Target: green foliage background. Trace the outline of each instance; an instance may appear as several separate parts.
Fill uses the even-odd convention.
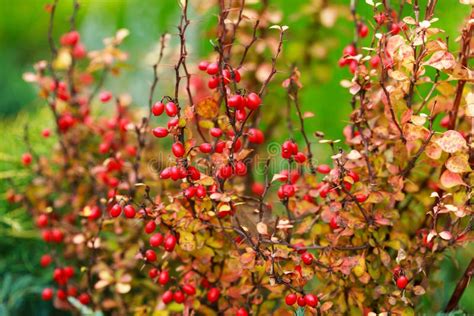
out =
[[[52,270],[39,268],[39,258],[45,249],[28,214],[21,208],[14,209],[4,200],[6,190],[13,186],[19,188],[30,179],[20,163],[20,156],[26,149],[22,142],[23,125],[28,122],[30,129],[30,136],[37,152],[46,155],[54,142],[54,136],[47,140],[40,139],[40,131],[46,127],[52,127],[52,121],[43,104],[38,103],[34,89],[21,79],[22,73],[31,69],[35,61],[48,58],[47,33],[48,16],[44,10],[45,0],[0,0],[0,62],[2,69],[0,79],[0,129],[2,136],[0,143],[0,315],[61,315],[51,308],[51,304],[42,302],[38,295],[43,287],[49,283]],[[287,39],[284,45],[284,59],[291,63],[301,64],[301,57],[308,37],[324,38],[329,52],[325,59],[300,68],[304,82],[308,82],[303,90],[302,99],[305,111],[314,111],[315,117],[307,121],[313,130],[323,130],[329,138],[340,138],[346,117],[350,111],[349,94],[339,83],[342,79],[351,79],[348,70],[336,67],[343,47],[352,40],[352,23],[344,19],[339,19],[334,28],[315,31],[309,27],[309,17],[300,13],[320,0],[271,0],[269,6],[279,8],[284,14],[283,23],[290,26]],[[137,105],[144,104],[151,76],[150,68],[142,62],[148,52],[156,48],[159,36],[165,31],[174,33],[178,17],[177,0],[82,0],[78,18],[79,28],[87,49],[99,48],[103,38],[109,36],[122,27],[128,28],[131,33],[123,48],[131,54],[126,69],[126,74],[107,87],[113,91],[130,91]],[[467,263],[474,254],[474,248],[470,248],[450,253],[442,264],[442,270],[434,277],[438,282],[434,297],[424,298],[419,312],[434,313],[444,306]],[[470,9],[454,0],[444,0],[439,3],[436,16],[440,18],[439,26],[447,31],[452,47],[458,47],[454,41],[460,25]],[[196,62],[199,56],[204,56],[212,50],[210,43],[202,37],[217,18],[212,11],[203,16],[191,13],[192,24],[189,41],[193,48],[191,62]],[[56,20],[56,35],[66,31],[69,25],[68,18],[71,8],[71,0],[60,0]],[[466,312],[474,313],[474,289],[472,285],[465,293],[460,306]],[[278,84],[271,86],[272,107],[285,106],[284,95]],[[358,12],[367,17],[371,16],[370,7],[360,0]],[[316,154],[323,159],[328,155],[318,147]],[[347,7],[348,0],[331,1]],[[281,81],[282,76],[277,76],[276,81]],[[419,1],[421,6],[427,1]],[[283,133],[277,137],[285,138]]]

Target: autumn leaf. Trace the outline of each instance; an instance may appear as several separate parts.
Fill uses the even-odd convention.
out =
[[[458,132],[453,130],[449,130],[444,133],[442,137],[435,141],[440,146],[442,150],[448,153],[454,153],[462,149],[467,147],[466,141],[462,135]]]
[[[433,67],[439,70],[448,69],[453,68],[456,63],[454,56],[450,53],[446,51],[436,51],[425,64],[426,65]]]
[[[454,173],[448,170],[445,170],[441,176],[440,181],[441,185],[446,188],[449,189],[459,185],[465,185],[465,184],[460,175],[456,173]]]

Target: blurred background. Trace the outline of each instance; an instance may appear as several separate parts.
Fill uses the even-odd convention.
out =
[[[44,110],[45,105],[39,102],[34,87],[22,80],[22,73],[32,70],[32,66],[36,61],[50,58],[47,40],[48,16],[44,8],[48,2],[40,0],[0,0],[0,130],[2,134],[0,145],[0,315],[60,315],[51,309],[51,304],[42,302],[38,294],[49,278],[51,271],[40,269],[38,263],[43,247],[28,215],[21,209],[11,209],[5,200],[6,191],[12,188],[20,190],[21,184],[29,181],[28,174],[21,168],[20,155],[26,150],[22,140],[23,125],[28,121],[32,141],[38,154],[47,154],[55,138],[45,140],[40,137],[40,132],[44,127],[53,127],[48,112]],[[349,21],[348,0],[270,0],[269,7],[280,13],[275,16],[279,24],[289,26],[288,35],[284,44],[283,58],[288,64],[284,68],[288,69],[291,63],[299,65],[305,86],[302,91],[303,110],[315,112],[315,117],[308,120],[311,130],[323,130],[329,138],[341,138],[347,116],[350,112],[350,95],[340,84],[340,80],[352,78],[347,68],[338,68],[337,62],[344,47],[351,42],[353,34],[353,23]],[[78,28],[88,51],[101,47],[103,38],[113,35],[118,28],[126,28],[131,31],[122,48],[130,54],[124,74],[105,87],[113,91],[127,91],[132,95],[135,106],[143,106],[146,102],[151,77],[150,52],[156,50],[160,35],[164,32],[175,34],[179,16],[178,0],[82,0],[78,18]],[[441,272],[435,276],[438,283],[434,297],[424,298],[419,311],[431,313],[445,305],[456,283],[474,252],[472,248],[446,254]],[[190,8],[191,23],[188,42],[191,47],[190,63],[197,63],[200,56],[207,56],[213,50],[209,40],[213,36],[211,27],[216,20],[215,10],[198,10],[202,5],[212,1],[198,0]],[[440,1],[435,15],[440,19],[437,26],[446,30],[446,34],[450,39],[450,48],[457,48],[456,37],[462,22],[469,12],[469,7],[461,5],[456,0]],[[57,10],[55,32],[56,37],[68,30],[71,10],[71,0],[60,0]],[[284,90],[279,86],[285,74],[278,74],[269,92],[273,94],[272,106],[278,106],[278,96],[285,107]],[[465,311],[474,313],[474,290],[472,286],[465,293],[460,306]],[[371,17],[371,7],[359,0],[357,11],[364,17]],[[331,10],[322,15],[320,10],[328,1],[331,5]],[[318,147],[315,152],[320,158],[329,156]],[[166,87],[166,80],[161,81],[158,91]],[[370,18],[366,24],[374,23]],[[427,1],[419,1],[421,6]]]

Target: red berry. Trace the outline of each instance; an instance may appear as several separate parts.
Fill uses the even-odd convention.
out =
[[[334,230],[339,228],[339,226],[337,220],[338,220],[337,215],[334,215],[331,219],[329,224],[331,228],[332,229]]]
[[[134,218],[136,214],[136,212],[135,208],[131,205],[126,205],[124,208],[124,213],[125,217],[130,218]]]
[[[151,220],[150,221],[146,223],[145,227],[145,231],[147,234],[151,234],[156,229],[156,225],[155,221]]]
[[[56,294],[57,298],[60,300],[66,300],[67,296],[67,294],[64,290],[60,289],[59,288]]]
[[[205,187],[201,185],[199,185],[198,187],[197,185],[196,196],[201,199],[205,197],[207,193]]]
[[[167,290],[167,291],[163,293],[162,298],[163,303],[168,304],[172,302],[173,298],[173,292],[169,290]]]
[[[169,272],[165,270],[161,272],[159,276],[158,281],[161,285],[166,285],[168,282],[170,278],[169,276]]]
[[[75,272],[74,273],[74,268],[70,266],[66,266],[63,270],[64,275],[68,278],[70,278],[74,276]]]
[[[101,102],[104,103],[106,103],[112,99],[112,93],[108,91],[104,91],[102,92],[101,92],[99,97]]]
[[[44,290],[43,288],[42,294],[42,298],[44,301],[48,301],[52,299],[53,297],[53,290],[50,288],[45,288]]]
[[[77,288],[73,286],[68,286],[67,293],[68,296],[72,297],[76,297],[78,292]]]
[[[95,220],[99,219],[101,217],[102,213],[99,207],[98,206],[95,206],[91,207],[90,213],[88,217],[88,219],[92,221]]]
[[[29,153],[24,153],[21,158],[22,162],[23,165],[26,166],[30,165],[32,161],[32,155]]]
[[[262,131],[258,129],[254,128],[250,128],[248,132],[248,136],[249,142],[257,144],[262,144],[264,141],[264,135]]]
[[[261,183],[257,183],[257,182],[252,184],[252,188],[251,188],[253,193],[259,196],[262,196],[264,192],[264,185]]]
[[[78,300],[79,300],[81,304],[86,305],[88,305],[90,302],[90,296],[86,293],[82,293],[81,295],[80,293]]]
[[[120,216],[120,215],[122,211],[122,207],[118,204],[114,204],[110,210],[109,213],[111,217],[116,217]]]
[[[351,170],[348,172],[348,176],[352,178],[354,182],[358,182],[360,179],[359,175],[355,172]]]
[[[293,197],[295,194],[295,189],[293,185],[291,184],[284,184],[282,187],[283,193],[285,197],[290,198],[288,197]]]
[[[152,112],[154,116],[159,116],[163,113],[165,109],[165,105],[161,102],[157,102],[153,104],[152,108]]]
[[[176,157],[180,158],[181,157],[185,154],[185,150],[184,146],[181,142],[177,142],[172,145],[172,151],[175,156]]]
[[[191,186],[187,188],[186,188],[184,192],[184,196],[188,199],[189,199],[193,198],[196,194],[197,189],[195,188],[197,187]]]
[[[167,125],[168,127],[168,129],[170,129],[174,127],[177,127],[179,122],[179,119],[177,118],[173,118],[171,119],[170,119]]]
[[[85,57],[86,57],[87,53],[86,49],[84,45],[80,43],[76,43],[78,44],[74,45],[72,53],[73,57],[77,59],[81,59]]]
[[[70,31],[72,32],[65,33],[65,34],[61,36],[60,41],[61,45],[66,46],[73,46],[77,44],[79,42],[80,38],[80,34],[76,31]]]
[[[285,303],[289,306],[291,306],[295,304],[297,300],[297,295],[295,293],[292,293],[288,294],[285,298]]]
[[[183,293],[184,292],[178,291],[176,291],[173,296],[175,302],[179,304],[183,303],[185,299],[185,297]]]
[[[37,219],[36,221],[36,225],[41,228],[46,227],[48,224],[48,216],[45,214],[40,214]]]
[[[247,97],[245,106],[251,110],[255,110],[260,106],[261,102],[261,98],[255,93],[250,93]]]
[[[219,128],[213,127],[215,128],[211,128],[210,131],[211,136],[218,138],[218,137],[222,136],[222,130]]]
[[[409,282],[408,278],[405,276],[403,275],[399,277],[396,282],[397,287],[402,290],[406,288],[406,287]]]
[[[43,128],[42,135],[43,137],[48,138],[51,134],[51,133],[50,129],[46,128],[44,130]]]
[[[309,306],[314,307],[318,304],[319,300],[318,300],[317,296],[316,296],[312,294],[306,294],[304,297],[305,303]]]
[[[378,55],[374,55],[370,60],[370,64],[372,68],[377,68],[380,62],[380,57]]]
[[[238,176],[245,176],[247,173],[247,166],[242,161],[238,161],[235,165],[235,174]]]
[[[317,171],[322,174],[328,174],[331,170],[331,169],[328,165],[322,164],[324,165],[320,165],[317,167]]]
[[[385,23],[386,19],[386,17],[384,13],[380,13],[375,16],[374,17],[375,20],[377,24],[381,25]]]
[[[367,194],[359,193],[355,195],[356,200],[360,203],[361,203],[365,202],[368,198],[368,195]]]
[[[243,308],[239,308],[236,313],[236,316],[247,316],[249,315],[246,309],[242,307]]]
[[[157,233],[152,236],[151,236],[149,241],[150,245],[150,246],[155,247],[159,247],[163,242],[164,238],[162,234],[158,233]]]
[[[198,69],[202,71],[206,71],[209,65],[209,62],[205,61],[201,61],[198,65]]]
[[[145,255],[145,257],[148,262],[152,262],[156,261],[157,257],[156,252],[154,250],[148,249],[150,250],[146,250]]]
[[[357,55],[357,51],[354,45],[351,44],[351,45],[346,46],[343,51],[343,56],[353,56]]]
[[[364,38],[368,35],[369,31],[369,29],[367,25],[363,23],[360,23],[358,29],[358,33],[360,37]]]
[[[394,23],[391,25],[391,29],[390,33],[393,35],[396,35],[400,33],[401,29],[400,25],[398,23]]]
[[[196,291],[195,287],[189,284],[184,284],[182,288],[184,292],[188,295],[191,295],[189,296],[195,295]]]
[[[207,296],[207,298],[210,303],[214,303],[217,302],[220,296],[220,290],[217,288],[212,288],[208,291]]]
[[[64,233],[61,230],[57,229],[53,229],[52,232],[52,237],[53,241],[57,243],[61,243],[62,242],[64,237]]]
[[[209,89],[214,89],[218,87],[219,83],[219,79],[217,77],[213,77],[208,80],[208,85]]]
[[[209,75],[216,75],[218,73],[219,69],[219,67],[217,63],[210,63],[207,68],[206,70]]]
[[[157,268],[152,268],[149,272],[148,274],[151,279],[155,279],[158,276],[159,272]]]
[[[233,172],[232,167],[230,165],[226,165],[222,167],[221,167],[218,172],[218,176],[222,179],[227,179],[231,177]]]
[[[294,160],[298,163],[303,163],[305,162],[307,158],[305,154],[301,152],[299,152],[295,155]]]
[[[171,252],[174,250],[175,246],[177,241],[175,236],[170,234],[168,235],[167,235],[164,241],[164,247],[166,251]]]
[[[307,265],[311,265],[313,262],[314,257],[313,256],[311,253],[307,252],[306,252],[301,255],[301,257],[302,261]]]
[[[228,103],[227,103],[229,107],[233,107],[239,109],[243,107],[244,103],[244,98],[240,95],[233,95],[228,98]]]
[[[440,122],[440,126],[444,128],[449,128],[449,124],[450,120],[449,115],[447,115],[443,117]]]
[[[304,297],[303,296],[299,296],[297,299],[297,303],[300,307],[304,307],[306,305],[306,301]]]
[[[40,260],[40,264],[42,267],[46,267],[50,265],[52,261],[52,257],[48,254],[46,254],[42,256]]]
[[[165,107],[165,111],[166,113],[169,117],[173,117],[177,115],[178,113],[178,109],[175,103],[173,102],[168,102]]]
[[[208,143],[203,143],[199,146],[199,150],[203,153],[210,153],[212,150],[212,145]]]

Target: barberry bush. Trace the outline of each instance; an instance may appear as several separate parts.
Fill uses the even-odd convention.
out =
[[[80,4],[74,0],[70,31],[55,39],[54,33],[56,1],[46,7],[51,19],[48,33],[51,59],[38,62],[24,78],[37,86],[39,96],[52,115],[52,128],[41,131],[42,138],[58,137],[48,156],[37,154],[26,127],[24,141],[28,149],[20,159],[35,178],[21,191],[9,190],[8,199],[12,204],[22,203],[33,217],[47,249],[37,266],[51,270],[51,285],[42,291],[42,300],[52,301],[56,308],[86,314],[136,315],[159,314],[161,310],[171,314],[276,315],[326,314],[331,315],[415,314],[421,298],[433,293],[433,275],[449,250],[468,245],[472,239],[471,187],[474,158],[471,141],[474,100],[470,63],[474,13],[468,13],[457,39],[445,38],[436,15],[437,1],[401,1],[397,7],[385,1],[349,2],[354,38],[342,51],[339,66],[348,69],[343,85],[351,97],[351,113],[339,139],[330,139],[307,124],[307,119],[319,114],[303,110],[300,90],[318,88],[306,85],[301,78],[312,57],[297,62],[281,60],[291,25],[273,25],[266,10],[255,10],[243,1],[220,1],[211,8],[218,10],[209,43],[214,52],[197,62],[188,44],[190,2],[183,0],[176,34],[161,35],[151,78],[144,78],[143,91],[149,102],[142,108],[135,107],[127,91],[109,91],[109,82],[122,72],[128,56],[120,47],[129,34],[125,28],[105,40],[102,50],[89,51],[82,42],[74,21]],[[454,311],[474,270],[472,259],[444,310]],[[331,151],[331,163],[321,163],[317,154],[323,150]],[[263,127],[262,114],[273,112],[277,120]],[[370,7],[370,16],[361,16],[356,10],[361,5]],[[157,91],[157,83],[165,81],[164,90]],[[276,131],[288,136],[280,143]],[[473,5],[465,0],[458,5]]]

